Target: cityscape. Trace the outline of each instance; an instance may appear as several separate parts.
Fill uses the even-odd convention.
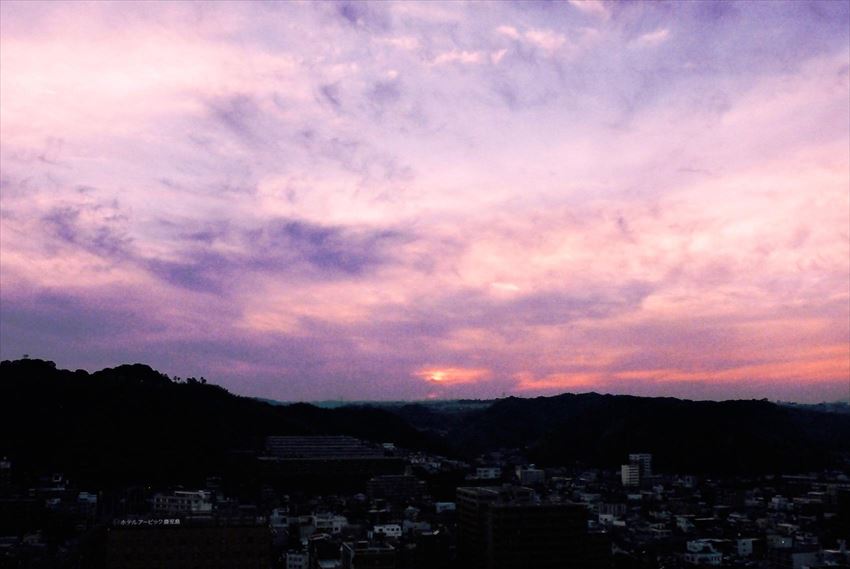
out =
[[[0,0],[0,569],[850,569],[850,0]]]
[[[529,405],[540,421],[560,420],[563,410],[546,417],[559,398],[445,401],[428,403],[352,404],[331,409],[305,404],[279,404],[241,398],[196,378],[168,378],[146,366],[124,366],[91,374],[57,369],[53,362],[24,359],[2,362],[0,448],[13,453],[0,461],[0,560],[2,567],[135,568],[219,567],[292,569],[559,568],[645,568],[732,567],[815,569],[850,567],[850,405],[838,402],[829,407],[774,404],[762,401],[715,403],[626,398],[593,394],[567,396],[563,403],[575,413],[583,405],[605,425],[607,409],[616,422],[621,404],[636,410],[648,404],[666,428],[680,430],[687,445],[676,459],[652,432],[644,436],[609,425],[573,440],[572,445],[611,446],[612,455],[589,454],[579,460],[540,452],[547,439],[477,453],[452,443],[503,407]],[[743,435],[719,446],[690,431],[712,406],[743,406],[772,432],[781,433],[789,420],[814,453],[804,460],[792,440],[761,439],[749,446]],[[228,442],[209,441],[216,423],[254,415],[257,428],[234,429]],[[154,409],[164,409],[158,428],[144,419]],[[680,459],[690,459],[693,470],[674,470]],[[696,422],[669,410],[671,404],[696,417]],[[720,407],[717,416],[735,422],[734,413]],[[640,447],[620,452],[630,444],[646,444],[663,455]],[[25,427],[27,434],[14,435],[13,424]],[[74,425],[72,432],[61,434],[61,425]],[[104,407],[123,400],[112,413]]]

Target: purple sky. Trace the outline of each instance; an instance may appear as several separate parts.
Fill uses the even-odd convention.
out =
[[[286,400],[481,397],[587,391],[710,398],[761,397],[814,401],[847,398],[850,387],[850,2],[617,2],[331,3],[2,2],[0,12],[0,354],[5,360],[27,354],[90,370],[138,360],[175,376],[202,375],[239,393]]]

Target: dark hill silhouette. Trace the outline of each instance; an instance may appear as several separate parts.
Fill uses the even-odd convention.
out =
[[[653,451],[660,470],[700,473],[800,472],[830,466],[840,453],[850,451],[850,415],[776,405],[765,401],[699,402],[675,399],[587,394],[568,394],[530,399],[505,398],[482,408],[453,412],[414,404],[380,408],[360,405],[328,409],[306,404],[276,405],[235,395],[200,378],[172,379],[143,364],[124,365],[92,373],[57,369],[54,362],[26,359],[0,362],[0,455],[12,457],[19,475],[60,471],[80,482],[107,486],[143,482],[151,484],[196,484],[208,475],[230,472],[237,478],[250,475],[249,458],[270,434],[344,434],[379,442],[470,457],[497,448],[520,448],[539,465],[566,465],[576,461],[599,466],[617,467],[631,451]]]
[[[35,473],[59,471],[80,481],[101,485],[141,482],[171,484],[196,482],[229,467],[236,457],[261,448],[265,436],[273,434],[346,434],[377,442],[392,442],[407,447],[432,448],[433,442],[398,416],[381,409],[357,408],[322,409],[306,404],[276,406],[232,394],[201,379],[174,380],[143,364],[124,365],[92,373],[57,369],[53,362],[33,359],[0,362],[0,455],[10,456],[18,468]]]
[[[529,399],[509,398],[499,400],[485,410],[468,414],[448,435],[453,444],[467,452],[479,452],[500,447],[524,447],[530,459],[544,465],[564,464],[576,460],[595,465],[613,467],[625,461],[629,452],[643,451],[655,453],[658,468],[669,471],[704,473],[728,473],[800,472],[834,465],[840,453],[850,451],[850,416],[783,407],[764,400],[703,401],[606,395],[587,393]]]

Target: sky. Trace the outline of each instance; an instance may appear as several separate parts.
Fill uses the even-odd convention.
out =
[[[845,400],[850,396],[850,2],[584,2],[105,3],[2,2],[0,15],[0,357],[40,357],[74,370],[143,362],[173,376],[202,376],[236,393],[288,401],[530,396],[587,391],[701,399],[762,398],[802,401]]]

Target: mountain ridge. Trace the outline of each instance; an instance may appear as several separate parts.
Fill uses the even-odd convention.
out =
[[[659,469],[678,472],[733,473],[800,472],[840,465],[850,451],[850,415],[784,406],[761,400],[695,401],[667,397],[651,398],[593,393],[569,393],[548,397],[498,399],[487,405],[433,406],[414,403],[400,405],[360,404],[328,409],[304,403],[276,405],[233,394],[200,378],[171,378],[144,364],[128,364],[95,372],[60,370],[50,361],[28,359],[0,362],[0,452],[32,471],[55,469],[86,480],[120,483],[151,480],[166,483],[188,483],[233,466],[233,462],[260,451],[265,436],[276,434],[345,434],[376,442],[391,442],[403,447],[469,459],[501,449],[516,449],[541,467],[580,463],[615,469],[629,452],[653,451]]]

